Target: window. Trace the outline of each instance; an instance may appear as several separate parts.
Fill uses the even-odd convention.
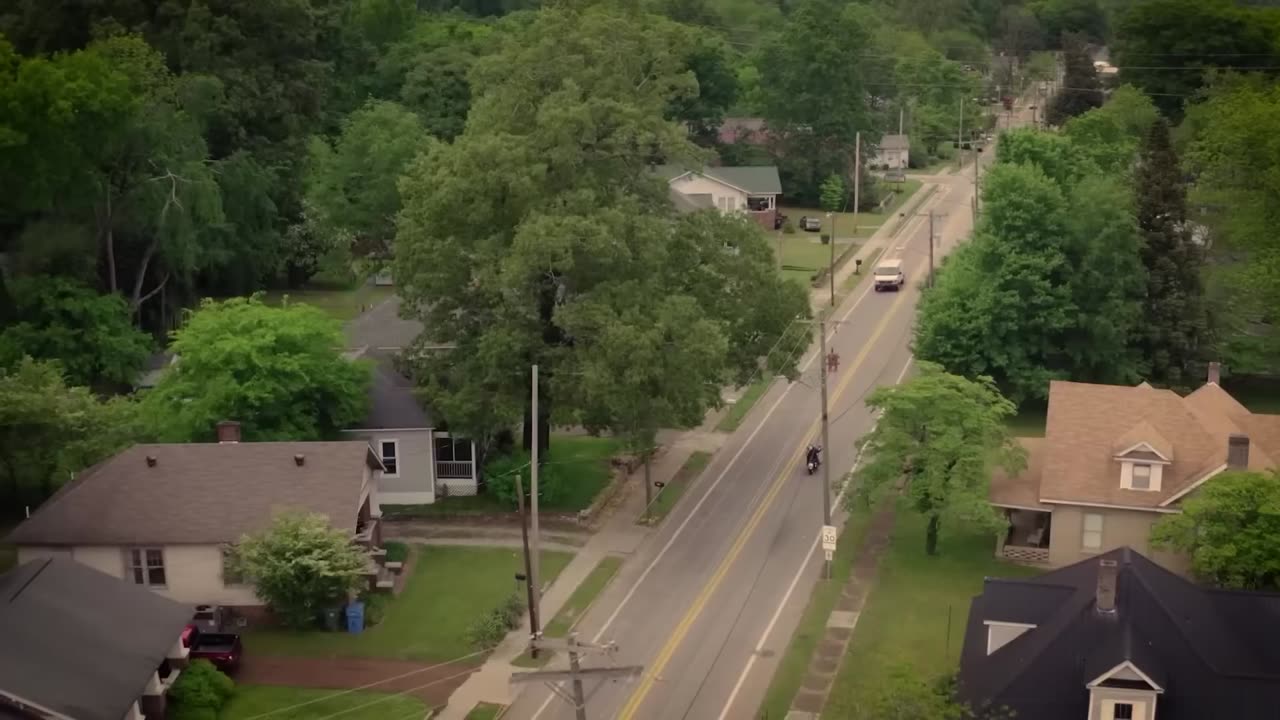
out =
[[[1134,716],[1133,712],[1135,707],[1130,703],[1117,703],[1114,705],[1113,720],[1133,720]]]
[[[1083,520],[1082,547],[1086,550],[1099,550],[1102,546],[1103,518],[1102,514],[1084,514]]]
[[[130,549],[127,554],[129,576],[135,584],[150,586],[166,586],[166,578],[163,554],[162,549],[150,548],[144,549]]]
[[[399,475],[398,470],[398,440],[384,440],[380,442],[380,453],[381,459],[385,467],[384,477],[396,477]]]
[[[1133,464],[1132,470],[1131,489],[1144,490],[1150,489],[1152,466],[1147,464]]]
[[[246,584],[246,579],[241,573],[235,558],[235,546],[228,544],[221,545],[222,561],[222,575],[224,586],[237,586]]]
[[[451,437],[435,437],[435,457],[438,462],[472,462],[472,446],[470,441],[464,439]]]

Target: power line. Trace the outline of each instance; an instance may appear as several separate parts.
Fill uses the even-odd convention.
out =
[[[474,668],[435,680],[395,693],[390,693],[364,704],[354,706],[335,713],[323,716],[313,720],[330,720],[354,711],[364,709],[397,697],[401,697],[405,695],[439,683],[455,679],[475,672]]]

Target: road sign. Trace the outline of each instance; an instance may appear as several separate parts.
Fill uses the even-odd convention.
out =
[[[825,550],[825,560],[828,562],[832,561],[833,557],[833,551],[829,550]]]
[[[824,525],[822,529],[821,538],[823,548],[829,555],[836,549],[837,541],[837,531],[834,526]]]

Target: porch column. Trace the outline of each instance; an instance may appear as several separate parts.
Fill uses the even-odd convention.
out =
[[[472,459],[471,464],[471,479],[478,489],[478,459],[476,453],[476,449],[474,441],[469,441],[470,443]]]

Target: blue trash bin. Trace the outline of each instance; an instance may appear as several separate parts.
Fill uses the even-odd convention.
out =
[[[346,609],[347,627],[349,633],[358,633],[362,632],[364,624],[364,603],[359,601],[353,601],[347,605]]]

